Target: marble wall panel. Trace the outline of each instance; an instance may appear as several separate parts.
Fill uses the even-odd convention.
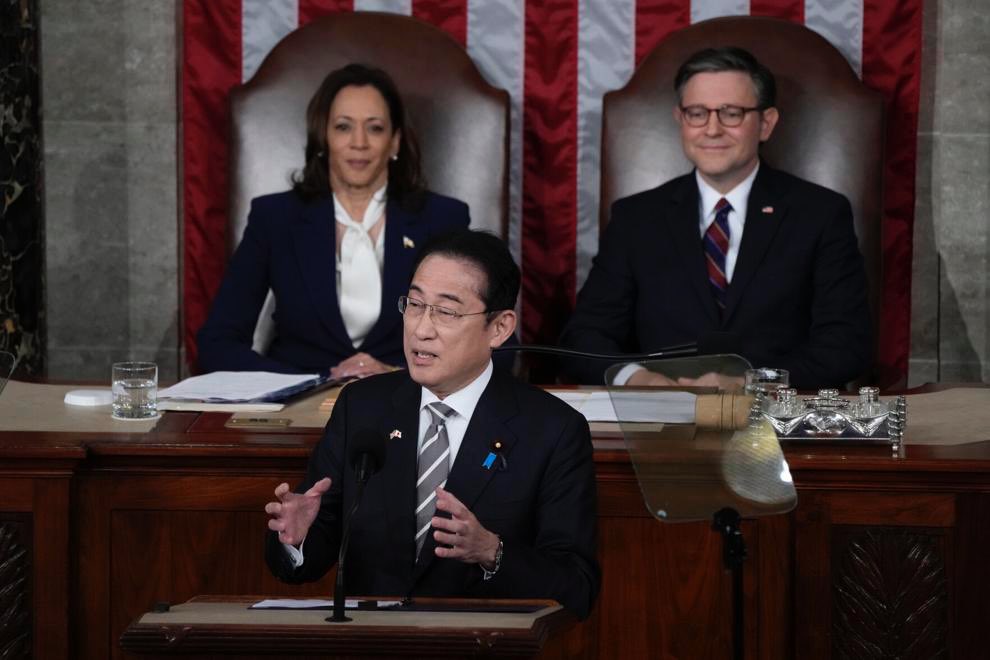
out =
[[[924,6],[921,84],[919,110],[915,216],[913,225],[911,324],[908,383],[913,386],[938,380],[938,305],[939,288],[938,255],[934,239],[931,168],[935,95],[936,54],[938,41],[938,2],[926,2]]]
[[[913,246],[909,383],[913,385],[938,381],[939,299],[939,257],[934,235],[931,168],[933,137],[931,133],[919,135]]]
[[[124,125],[119,123],[73,122],[48,122],[46,126],[46,159],[48,163],[49,183],[47,190],[49,313],[49,350],[77,347],[111,346],[126,347],[129,339],[128,314],[130,287],[128,272],[129,250],[127,145]]]
[[[936,228],[936,240],[941,262],[940,301],[939,305],[941,380],[979,381],[987,378],[988,318],[987,310],[990,231],[990,136],[941,134],[932,157],[939,223]]]
[[[924,56],[919,136],[918,193],[914,240],[911,366],[909,385],[929,381],[990,381],[990,316],[987,312],[990,275],[990,61],[990,17],[982,0],[930,0],[925,7]]]
[[[42,211],[42,172],[40,122],[39,117],[40,91],[38,61],[38,23],[37,6],[34,0],[0,0],[0,274],[0,350],[14,354],[15,375],[38,375],[44,370],[44,282],[43,261],[44,229]],[[6,378],[10,363],[5,362],[0,378]]]
[[[145,0],[45,0],[42,7],[44,62],[45,86],[45,119],[50,120],[123,121],[132,119],[148,122],[174,123],[176,118],[175,93],[175,0],[149,2]]]
[[[51,177],[46,194],[49,240],[46,248],[49,282],[49,375],[59,377],[106,379],[111,362],[125,358],[155,359],[159,363],[161,379],[174,380],[179,372],[177,206],[176,1],[98,0],[82,3],[69,0],[46,0],[43,13],[43,37],[45,153]]]
[[[938,75],[938,102],[936,118],[936,130],[944,134],[987,134],[990,130],[990,60],[990,51],[976,52],[961,50],[957,47],[943,50]]]

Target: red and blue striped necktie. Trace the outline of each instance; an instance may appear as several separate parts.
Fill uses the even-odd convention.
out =
[[[728,217],[732,207],[725,198],[721,198],[715,206],[716,215],[714,220],[709,226],[704,235],[703,242],[710,285],[720,311],[725,309],[725,296],[728,283],[726,275],[726,257],[729,245],[729,228]]]

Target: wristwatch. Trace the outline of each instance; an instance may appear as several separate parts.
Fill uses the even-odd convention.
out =
[[[479,564],[483,572],[483,580],[486,581],[490,580],[497,572],[499,570],[503,554],[504,544],[501,538],[499,536],[499,542],[496,551],[494,561],[494,567],[490,570],[486,569],[484,566]]]

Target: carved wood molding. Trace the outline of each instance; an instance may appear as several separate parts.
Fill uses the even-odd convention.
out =
[[[20,540],[23,536],[25,525],[21,523],[0,521],[0,660],[31,657],[31,605],[28,590],[28,570],[29,560],[28,551]]]
[[[945,538],[940,531],[927,532],[900,528],[874,528],[856,532],[838,539],[833,570],[833,658],[862,660],[871,659],[883,660],[895,658],[900,660],[948,658],[948,621],[949,599],[944,547]]]

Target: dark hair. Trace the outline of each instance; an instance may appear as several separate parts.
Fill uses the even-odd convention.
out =
[[[479,294],[489,313],[490,321],[498,311],[514,309],[520,286],[520,271],[504,241],[493,234],[485,231],[466,229],[461,229],[437,235],[428,240],[417,256],[413,270],[414,274],[426,258],[432,255],[436,255],[464,261],[474,265],[485,275],[486,281],[484,289]]]
[[[404,105],[395,83],[385,71],[361,64],[353,63],[333,71],[327,75],[308,104],[306,113],[307,137],[304,168],[293,176],[293,189],[306,200],[331,194],[327,159],[327,127],[331,105],[341,89],[350,86],[372,86],[382,95],[388,108],[393,131],[401,131],[397,160],[389,161],[388,197],[408,208],[420,205],[425,187],[421,170],[419,148],[411,127],[407,123]]]
[[[748,51],[738,47],[730,46],[726,47],[704,49],[695,53],[684,62],[677,71],[674,81],[674,88],[680,101],[684,87],[690,78],[699,73],[737,71],[749,74],[757,96],[757,107],[763,110],[775,106],[776,100],[776,85],[773,73]]]

